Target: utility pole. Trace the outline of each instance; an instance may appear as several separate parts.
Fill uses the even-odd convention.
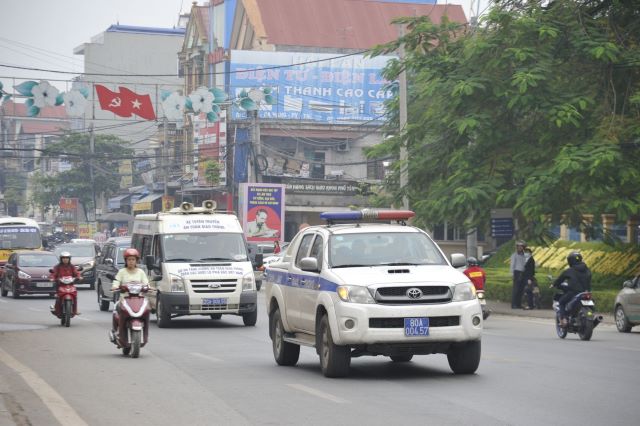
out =
[[[168,196],[168,189],[167,185],[168,183],[169,163],[170,163],[168,158],[166,158],[167,136],[167,131],[168,121],[165,115],[163,122],[163,139],[161,153],[161,163],[163,172],[164,194],[165,197]]]
[[[399,76],[399,134],[402,134],[406,127],[407,121],[407,86],[406,71],[404,68]],[[401,143],[400,150],[400,160],[401,164],[400,175],[400,187],[402,191],[406,191],[407,189],[409,177],[408,174],[408,165],[407,142]],[[405,50],[404,43],[401,43],[398,50],[399,58],[402,63],[405,58]],[[405,210],[409,210],[409,200],[407,194],[404,192],[402,205]],[[402,24],[398,24],[399,37],[402,38],[404,35],[404,28]]]
[[[94,167],[93,163],[94,161],[95,147],[95,143],[94,126],[92,121],[90,124],[90,158],[89,162],[90,170],[90,177],[92,189],[93,213],[93,221],[95,222],[97,219],[96,192],[95,184]]]
[[[261,140],[260,133],[259,110],[249,112],[251,115],[251,121],[252,149],[248,156],[248,175],[247,181],[250,183],[254,183],[261,182],[261,175],[259,169],[258,157],[261,155]]]

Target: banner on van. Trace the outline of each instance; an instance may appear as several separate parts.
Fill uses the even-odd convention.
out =
[[[285,187],[281,184],[247,183],[241,183],[240,189],[239,199],[243,228],[247,241],[254,242],[282,240],[284,234],[285,192]]]

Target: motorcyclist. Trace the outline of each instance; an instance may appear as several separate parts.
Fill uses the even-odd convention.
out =
[[[112,291],[118,291],[121,283],[125,283],[136,282],[148,285],[149,281],[145,272],[136,266],[140,258],[139,252],[134,248],[129,248],[124,251],[123,257],[125,258],[126,267],[119,270],[111,287]],[[115,333],[116,329],[118,330],[118,336],[122,336],[124,331],[124,321],[119,321],[120,316],[120,302],[127,296],[127,292],[120,292],[120,296],[119,301],[115,304],[113,312],[112,329],[112,337]]]
[[[70,252],[64,251],[59,254],[59,263],[54,266],[49,278],[54,281],[54,285],[57,289],[59,279],[70,276],[75,278],[77,282],[81,277],[78,270],[71,262],[71,256]],[[57,297],[54,305],[50,306],[51,312],[60,312],[60,301]],[[73,307],[73,315],[80,315],[77,309],[77,303],[75,303]]]
[[[553,286],[565,292],[558,301],[559,305],[559,312],[561,320],[561,326],[567,326],[566,304],[574,298],[579,293],[587,291],[591,291],[591,272],[584,262],[581,254],[577,252],[572,252],[567,257],[567,261],[569,268],[562,272],[558,278],[553,282]]]
[[[471,281],[474,285],[477,290],[483,290],[486,282],[486,274],[483,268],[479,266],[478,260],[474,257],[467,258],[467,263],[468,267],[463,272]]]

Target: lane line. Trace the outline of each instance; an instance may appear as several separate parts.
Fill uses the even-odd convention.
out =
[[[0,299],[0,303],[10,303],[8,301]]]
[[[190,353],[190,355],[210,361],[215,362],[223,362],[223,360],[218,358],[207,355],[201,353],[197,353],[193,352],[195,353]]]
[[[293,388],[307,393],[330,401],[336,403],[340,404],[349,403],[349,401],[316,389],[299,384],[288,384],[286,385]]]
[[[88,426],[87,424],[69,404],[65,401],[63,397],[36,373],[10,355],[0,347],[0,360],[10,368],[17,372],[38,396],[48,408],[60,424],[72,426]]]
[[[29,308],[28,309],[28,310],[36,312],[44,312],[44,310],[36,308],[31,307]]]
[[[623,347],[617,346],[616,349],[619,349],[631,351],[635,351],[640,352],[640,348]]]

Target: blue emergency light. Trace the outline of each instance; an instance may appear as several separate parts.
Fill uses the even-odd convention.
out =
[[[405,221],[416,215],[413,211],[403,210],[378,210],[364,209],[359,211],[337,212],[324,212],[320,214],[320,218],[325,220],[330,223],[338,221],[348,221],[371,220],[388,220]]]

